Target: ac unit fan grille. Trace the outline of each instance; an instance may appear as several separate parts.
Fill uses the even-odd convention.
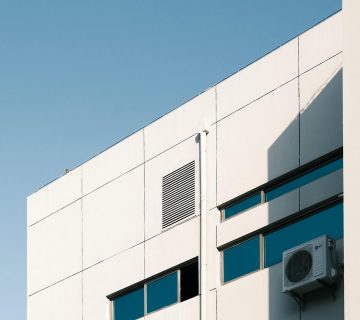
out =
[[[312,258],[311,254],[307,251],[303,250],[299,250],[292,255],[288,261],[286,267],[286,275],[289,281],[293,282],[294,283],[298,282],[302,280],[308,275],[312,268]]]

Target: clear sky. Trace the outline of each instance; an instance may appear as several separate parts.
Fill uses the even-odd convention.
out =
[[[341,8],[341,0],[184,0],[180,1],[98,0],[0,0],[0,254],[0,320],[17,320],[26,318],[26,197],[46,183],[64,173],[64,169],[76,166],[102,150],[223,79]]]

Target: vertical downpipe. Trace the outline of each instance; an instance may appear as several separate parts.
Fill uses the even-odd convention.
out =
[[[207,176],[207,168],[206,164],[207,160],[207,146],[206,137],[209,131],[205,130],[200,133],[200,320],[207,320],[207,198],[206,194]]]

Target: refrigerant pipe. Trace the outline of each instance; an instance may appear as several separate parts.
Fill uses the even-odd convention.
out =
[[[207,320],[207,196],[206,192],[207,180],[207,169],[206,165],[207,159],[207,144],[206,140],[208,132],[209,131],[205,130],[200,133],[200,260],[200,320]]]

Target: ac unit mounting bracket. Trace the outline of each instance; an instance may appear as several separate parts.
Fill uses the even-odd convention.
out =
[[[325,281],[318,279],[317,282],[321,284],[328,292],[330,292],[334,302],[335,301],[336,301],[337,281],[336,281],[332,283],[328,283]],[[305,296],[309,293],[297,294],[291,290],[289,293],[295,301],[299,306],[301,311],[305,311]]]
[[[318,282],[331,293],[333,300],[336,301],[336,295],[337,285],[337,281],[336,281],[332,283],[327,283],[327,282],[320,279],[317,279],[317,283]]]

